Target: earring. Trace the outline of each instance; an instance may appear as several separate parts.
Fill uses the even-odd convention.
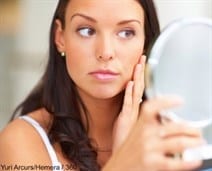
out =
[[[61,52],[61,56],[64,57],[65,57],[65,52]]]

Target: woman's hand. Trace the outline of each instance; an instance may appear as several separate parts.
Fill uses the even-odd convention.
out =
[[[103,170],[104,171],[117,171],[121,170],[140,171],[183,171],[195,169],[201,165],[201,161],[186,162],[179,158],[172,157],[176,154],[181,154],[185,149],[197,146],[203,143],[200,131],[195,128],[188,127],[185,123],[177,123],[169,122],[163,125],[158,121],[158,115],[159,111],[165,110],[174,107],[178,106],[180,102],[177,98],[171,97],[162,97],[153,99],[143,103],[140,113],[139,117],[130,130],[127,136],[122,143],[113,154]]]
[[[149,171],[178,171],[191,170],[200,165],[202,163],[199,161],[195,162],[187,162],[183,161],[179,158],[174,158],[174,154],[181,154],[187,148],[195,147],[204,143],[204,142],[201,136],[201,132],[195,128],[193,128],[186,126],[186,123],[177,123],[169,122],[163,125],[159,122],[158,117],[158,112],[175,107],[181,104],[182,102],[179,98],[170,96],[168,97],[162,97],[155,99],[150,100],[144,103],[142,107],[140,117],[131,135],[133,140],[137,135],[137,147],[140,146],[140,150],[136,153],[140,159],[140,163],[143,163],[139,166],[142,168]]]
[[[137,121],[139,113],[140,102],[141,102],[144,90],[144,72],[145,68],[146,56],[142,55],[140,59],[134,70],[133,79],[133,81],[129,81],[126,87],[123,105],[123,107],[114,125],[113,138],[113,153],[122,144],[127,137],[130,131],[134,125]]]
[[[140,109],[140,98],[142,97],[144,86],[144,74],[145,56],[136,67],[134,74],[133,79],[127,86],[124,99],[123,108],[115,124],[113,139],[113,153],[111,158],[103,169],[103,171],[117,171],[121,170],[140,171],[178,171],[191,170],[198,167],[201,163],[200,161],[192,162],[185,162],[178,158],[172,157],[176,154],[180,154],[187,148],[193,147],[202,144],[203,142],[200,131],[194,128],[187,127],[185,123],[174,123],[170,121],[162,125],[159,121],[159,112],[177,106],[182,103],[179,98],[171,97],[162,97],[150,100],[143,103]]]

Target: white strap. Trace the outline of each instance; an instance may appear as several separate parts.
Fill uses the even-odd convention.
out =
[[[45,131],[40,125],[39,123],[30,117],[28,116],[20,116],[19,118],[23,119],[33,126],[37,131],[40,135],[46,147],[52,162],[53,166],[60,166],[60,169],[61,167],[62,169],[61,164],[58,160],[55,152],[53,148]]]

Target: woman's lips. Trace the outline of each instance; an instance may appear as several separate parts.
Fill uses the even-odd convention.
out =
[[[91,72],[88,74],[91,75],[96,79],[102,81],[111,81],[115,79],[116,79],[119,74],[115,72],[108,70],[99,70]]]

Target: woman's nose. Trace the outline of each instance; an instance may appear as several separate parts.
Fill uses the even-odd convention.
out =
[[[97,40],[97,43],[96,56],[99,61],[103,61],[106,62],[112,60],[114,58],[115,52],[114,44],[112,38],[109,37],[109,36],[105,36],[101,38],[100,38],[98,42]]]

